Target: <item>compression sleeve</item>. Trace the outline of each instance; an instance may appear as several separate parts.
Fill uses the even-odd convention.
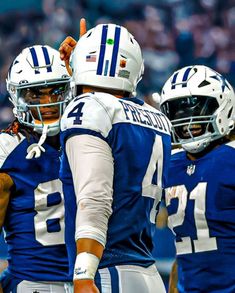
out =
[[[66,152],[70,166],[73,178],[73,182],[76,196],[77,205],[76,228],[75,239],[77,240],[81,238],[90,238],[96,240],[105,247],[108,222],[108,220],[112,212],[113,179],[113,172],[114,167],[112,154],[110,146],[103,140],[97,137],[90,135],[76,135],[69,138],[66,142]]]

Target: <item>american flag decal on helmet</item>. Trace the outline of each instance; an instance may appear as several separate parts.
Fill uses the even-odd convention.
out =
[[[86,62],[96,62],[96,55],[87,55],[86,58]]]

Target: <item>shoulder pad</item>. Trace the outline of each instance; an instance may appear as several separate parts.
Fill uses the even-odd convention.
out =
[[[4,163],[6,159],[9,155],[19,144],[25,137],[23,137],[20,133],[21,141],[16,135],[12,135],[5,133],[1,133],[0,136],[0,169]]]
[[[103,98],[96,94],[89,93],[80,96],[72,100],[66,108],[66,109],[61,120],[61,130],[64,131],[70,129],[74,129],[78,128],[82,129],[91,130],[100,133],[103,137],[107,137],[109,132],[112,127],[111,116],[112,118],[112,113],[110,113],[109,105],[107,105],[107,99]]]

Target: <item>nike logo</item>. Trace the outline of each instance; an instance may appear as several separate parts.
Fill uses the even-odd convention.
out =
[[[75,269],[74,272],[75,275],[85,274],[87,271],[86,269],[82,271],[79,269]]]

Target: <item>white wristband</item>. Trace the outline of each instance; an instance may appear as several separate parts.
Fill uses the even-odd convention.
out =
[[[86,252],[82,252],[77,255],[74,269],[74,273],[73,280],[87,279],[91,279],[93,280],[95,276],[100,260],[99,258],[92,254]]]

